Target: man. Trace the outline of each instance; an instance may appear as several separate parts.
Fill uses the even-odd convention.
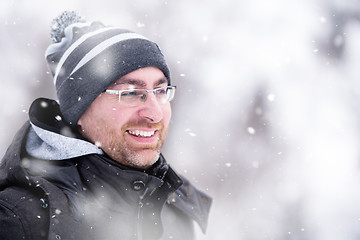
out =
[[[52,73],[59,101],[42,98],[33,101],[29,111],[29,120],[18,132],[1,162],[0,175],[0,239],[187,239],[194,239],[193,223],[197,222],[204,232],[211,203],[211,199],[205,194],[199,191],[170,167],[160,152],[167,135],[171,114],[170,101],[174,98],[175,87],[171,86],[170,74],[163,55],[157,45],[139,34],[117,28],[104,26],[101,22],[86,23],[73,12],[65,12],[53,22],[52,32],[53,43],[47,49],[46,58]]]

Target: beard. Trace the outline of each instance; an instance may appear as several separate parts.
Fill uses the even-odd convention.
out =
[[[108,143],[107,149],[103,149],[112,159],[124,165],[133,167],[141,169],[146,169],[153,165],[159,158],[161,150],[167,135],[168,129],[163,126],[163,124],[157,123],[158,124],[140,123],[130,123],[123,126],[121,130],[113,128],[107,129]],[[156,133],[156,138],[154,142],[149,144],[143,144],[139,146],[135,144],[127,139],[129,134],[126,130],[133,128],[154,128],[159,130]]]
[[[160,154],[160,149],[157,149],[153,150],[153,156],[145,156],[139,152],[132,150],[128,148],[124,148],[117,152],[118,157],[117,155],[116,158],[118,159],[122,159],[124,165],[135,167],[141,169],[146,169],[153,165],[159,158]]]

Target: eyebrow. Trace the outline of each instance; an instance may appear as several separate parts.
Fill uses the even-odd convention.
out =
[[[162,84],[167,83],[168,85],[169,82],[167,78],[165,77],[164,77],[160,79],[156,82],[155,81],[155,85],[153,86],[158,86]]]
[[[122,79],[115,83],[115,85],[132,85],[145,88],[146,87],[146,83],[145,81],[131,78],[122,78]],[[155,82],[154,85],[155,87],[165,83],[168,83],[168,81],[166,77],[163,77]]]

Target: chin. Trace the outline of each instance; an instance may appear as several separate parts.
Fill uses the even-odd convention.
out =
[[[156,163],[159,158],[160,152],[152,150],[149,150],[144,152],[131,154],[130,156],[127,156],[125,165],[128,165],[137,168],[142,169],[146,169],[150,167],[155,163]]]

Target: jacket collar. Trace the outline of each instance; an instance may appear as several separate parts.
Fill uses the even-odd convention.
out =
[[[31,127],[28,134],[26,144],[26,150],[29,155],[36,158],[50,160],[60,160],[69,159],[90,154],[103,154],[103,151],[95,145],[83,139],[81,135],[74,129],[69,126],[62,120],[62,116],[57,102],[53,100],[43,98],[39,98],[34,101],[31,106],[29,112],[29,116],[31,124]]]

